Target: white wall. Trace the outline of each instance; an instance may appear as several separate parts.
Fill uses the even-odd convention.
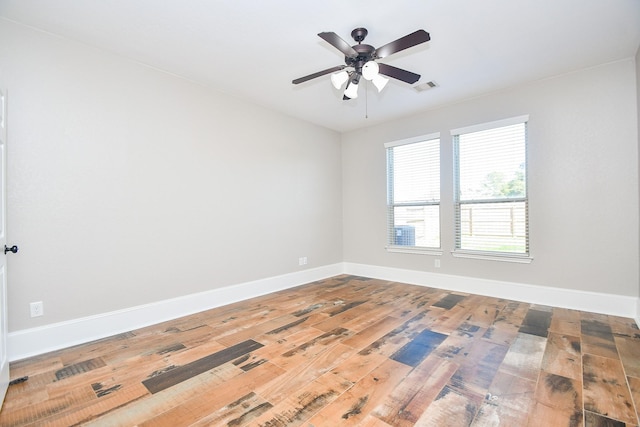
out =
[[[20,246],[20,253],[9,258],[9,329],[13,331],[89,316],[342,261],[340,135],[206,89],[198,85],[90,47],[0,20],[0,79],[9,91],[8,242]],[[28,303],[43,300],[45,317],[29,318]],[[308,256],[309,265],[298,267],[299,256]]]
[[[638,134],[634,60],[630,59],[530,84],[343,135],[344,258],[346,262],[549,287],[630,296],[639,296],[638,199]],[[517,116],[529,114],[529,156],[530,244],[533,260],[530,265],[471,259],[453,258],[453,161],[450,129]],[[434,256],[385,252],[386,227],[385,142],[441,131],[442,245],[441,269],[434,268]],[[428,92],[415,96],[430,96]]]

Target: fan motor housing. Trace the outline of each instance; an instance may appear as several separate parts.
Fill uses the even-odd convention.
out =
[[[369,61],[374,59],[374,55],[375,49],[373,46],[365,44],[358,44],[351,47],[359,54],[355,57],[351,57],[345,56],[345,62],[347,66],[351,66],[355,68],[359,72],[364,64]]]

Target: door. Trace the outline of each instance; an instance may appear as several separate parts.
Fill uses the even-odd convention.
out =
[[[7,277],[6,262],[7,258],[5,249],[6,241],[6,152],[7,130],[7,103],[6,90],[0,85],[0,410],[8,387],[9,381],[9,365],[7,347],[8,321],[7,308]]]

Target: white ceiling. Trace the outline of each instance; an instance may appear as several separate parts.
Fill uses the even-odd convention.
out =
[[[532,81],[634,56],[640,44],[640,0],[326,0],[322,1],[274,0],[0,0],[0,16],[90,45],[98,47],[200,83],[214,89],[338,131],[347,131]],[[371,84],[366,97],[362,87],[358,100],[342,101],[342,95],[332,87],[328,75],[297,85],[290,83],[293,79],[344,63],[340,52],[317,36],[319,32],[332,31],[351,44],[355,44],[349,33],[359,26],[370,30],[365,43],[378,47],[419,29],[430,32],[431,41],[385,58],[381,61],[422,75],[416,85],[433,80],[439,86],[421,93],[412,86],[392,79],[380,95]]]

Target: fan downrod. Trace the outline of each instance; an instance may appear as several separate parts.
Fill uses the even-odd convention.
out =
[[[355,28],[351,33],[352,38],[358,43],[360,43],[364,40],[368,33],[368,30],[364,28]]]

